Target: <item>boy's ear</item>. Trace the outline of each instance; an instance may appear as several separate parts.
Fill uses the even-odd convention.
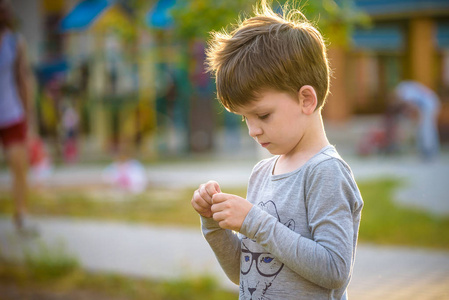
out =
[[[314,112],[317,105],[317,97],[315,89],[312,86],[308,85],[304,85],[306,86],[302,86],[298,93],[300,103],[301,103],[303,111],[306,115],[312,114]]]

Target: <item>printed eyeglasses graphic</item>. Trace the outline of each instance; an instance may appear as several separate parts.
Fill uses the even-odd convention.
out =
[[[246,249],[242,249],[241,272],[244,275],[248,274],[252,266],[254,260],[256,263],[256,267],[259,274],[265,277],[271,277],[277,275],[283,268],[284,264],[275,259],[273,255],[267,252],[252,252]]]

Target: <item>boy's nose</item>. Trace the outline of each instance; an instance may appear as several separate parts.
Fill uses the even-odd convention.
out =
[[[263,133],[262,128],[256,124],[248,122],[247,123],[248,128],[249,132],[249,135],[254,138],[255,138]]]

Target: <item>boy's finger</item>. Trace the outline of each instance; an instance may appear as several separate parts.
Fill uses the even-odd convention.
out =
[[[211,195],[207,192],[206,185],[201,185],[199,189],[198,190],[199,197],[200,197],[205,201],[211,204],[212,204],[212,199]]]
[[[210,208],[212,212],[212,213],[216,213],[222,211],[224,208],[222,204],[220,203],[214,203]]]
[[[194,204],[198,207],[200,207],[204,209],[210,209],[211,205],[209,203],[202,199],[195,199],[195,201],[192,201],[192,205]]]
[[[230,198],[231,195],[230,194],[222,193],[218,193],[212,196],[212,203],[215,204],[223,202]]]
[[[210,217],[212,216],[212,212],[211,212],[210,208],[206,208],[202,206],[195,202],[192,202],[192,205],[195,210],[200,214],[206,217]]]
[[[201,197],[200,190],[196,190],[194,193],[193,197],[191,201],[192,205],[194,203],[196,203],[201,206],[205,208],[209,208],[211,204],[211,200],[205,200],[202,196]]]
[[[212,214],[212,218],[217,222],[219,222],[223,220],[224,218],[223,219],[223,214],[219,212],[216,212]]]
[[[221,190],[219,184],[215,181],[209,181],[206,185],[207,192],[212,196],[213,195],[217,193],[221,193]]]

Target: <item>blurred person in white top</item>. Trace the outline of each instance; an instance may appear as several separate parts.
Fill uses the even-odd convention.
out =
[[[26,203],[28,186],[27,177],[28,164],[27,141],[27,137],[31,134],[30,130],[32,122],[31,114],[32,98],[32,79],[30,70],[27,62],[25,46],[24,40],[13,30],[13,17],[9,0],[0,0],[0,141],[4,149],[6,158],[12,177],[12,196],[14,203],[14,224],[19,231],[25,232],[26,228],[25,219],[27,212],[27,207]]]

